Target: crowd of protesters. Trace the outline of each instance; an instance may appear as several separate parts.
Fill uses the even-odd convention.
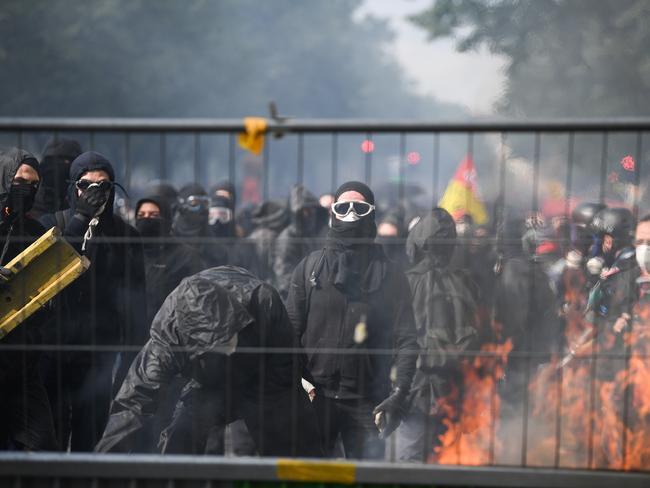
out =
[[[98,152],[84,152],[76,141],[60,139],[48,143],[40,163],[29,152],[14,148],[0,151],[1,268],[54,225],[91,264],[87,272],[2,340],[0,354],[0,445],[7,450],[108,451],[224,454],[226,425],[234,453],[247,455],[315,456],[384,459],[386,439],[394,435],[398,460],[425,460],[445,426],[436,405],[462,382],[461,353],[509,340],[514,352],[500,389],[504,398],[516,398],[527,386],[527,369],[550,362],[552,357],[574,356],[590,341],[606,352],[622,347],[624,331],[643,325],[634,310],[647,298],[650,266],[650,216],[635,221],[632,211],[584,201],[568,215],[521,214],[503,209],[490,225],[475,225],[470,213],[447,211],[432,204],[429,209],[379,208],[372,189],[360,182],[346,182],[333,193],[318,197],[300,184],[290,189],[287,201],[265,201],[243,216],[238,215],[236,187],[225,180],[208,189],[194,182],[177,189],[164,181],[150,185],[127,217],[114,209],[116,191],[121,191],[111,162]],[[577,313],[588,318],[589,329],[569,332],[570,318]]]

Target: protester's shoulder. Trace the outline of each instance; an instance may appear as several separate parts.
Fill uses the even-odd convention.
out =
[[[137,229],[127,222],[121,217],[117,215],[113,215],[113,220],[115,228],[118,234],[128,237],[140,237],[140,234]]]

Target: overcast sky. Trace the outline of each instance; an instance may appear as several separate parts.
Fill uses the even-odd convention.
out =
[[[357,14],[361,16],[371,14],[377,17],[388,19],[391,27],[395,34],[395,39],[390,48],[403,67],[407,78],[412,80],[420,93],[432,95],[441,100],[461,104],[474,115],[488,115],[493,113],[492,106],[501,93],[503,82],[503,60],[486,51],[466,53],[459,53],[455,51],[453,42],[448,40],[427,41],[426,33],[409,22],[406,18],[409,14],[420,12],[429,6],[432,0],[365,0],[364,4]]]

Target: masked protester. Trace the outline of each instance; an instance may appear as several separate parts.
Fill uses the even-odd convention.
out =
[[[4,350],[0,352],[0,450],[52,450],[56,446],[50,405],[38,366],[40,354],[29,349],[43,341],[43,332],[49,327],[49,313],[41,309],[0,340],[0,346],[23,347],[18,350]],[[39,184],[39,167],[36,158],[26,151],[14,148],[0,150],[0,166],[2,177],[0,181],[0,238],[2,242],[2,251],[0,255],[0,267],[4,266],[44,233],[45,229],[29,215]],[[0,272],[7,273],[3,267]]]
[[[349,182],[340,186],[336,193],[331,226],[324,249],[313,252],[299,263],[293,274],[287,302],[287,308],[299,341],[308,351],[308,369],[314,380],[314,403],[318,412],[327,454],[332,456],[337,438],[341,436],[346,458],[382,459],[384,455],[384,438],[398,426],[404,412],[408,393],[415,370],[417,342],[408,282],[397,266],[386,258],[380,246],[374,243],[376,233],[374,195],[364,183]],[[372,354],[372,349],[394,349],[394,355]],[[359,349],[359,353],[345,354]],[[342,350],[338,355],[333,349]]]
[[[266,201],[253,209],[252,214],[252,222],[254,229],[248,237],[254,244],[260,271],[259,277],[266,281],[271,282],[273,278],[273,257],[275,254],[275,243],[276,239],[281,232],[289,223],[289,213],[287,207],[282,202],[272,201]]]
[[[291,277],[293,271],[302,258],[320,247],[327,227],[327,213],[320,205],[318,200],[314,195],[301,185],[296,185],[292,188],[289,200],[289,208],[292,222],[280,233],[275,243],[273,265],[276,285],[280,293],[284,298],[288,294]]]
[[[41,175],[41,181],[31,213],[36,218],[68,208],[67,193],[70,170],[70,165],[74,159],[82,153],[80,144],[75,140],[60,138],[51,140],[47,143],[43,151],[43,158],[39,168]]]
[[[303,357],[298,353],[239,352],[239,348],[290,348],[294,342],[293,330],[277,291],[241,268],[228,266],[206,270],[187,278],[168,296],[152,324],[150,338],[137,357],[112,404],[110,417],[97,451],[130,451],[136,437],[157,412],[161,399],[172,378],[179,375],[191,382],[177,407],[173,421],[161,436],[161,452],[206,453],[210,431],[242,417],[254,439],[259,455],[286,456],[320,456],[322,452],[315,414],[300,381]]]
[[[142,346],[148,331],[143,247],[138,232],[113,212],[115,189],[113,165],[102,155],[95,152],[85,152],[73,161],[70,172],[71,182],[68,189],[69,209],[41,217],[41,221],[46,227],[59,226],[68,241],[90,260],[91,265],[88,271],[59,295],[55,301],[57,323],[53,340],[57,344],[87,346]],[[64,354],[49,354],[43,370],[48,374],[46,382],[54,407],[55,421],[61,449],[65,449],[69,444],[72,451],[91,451],[98,439],[105,422],[113,387],[118,387],[134,354],[126,352],[96,351],[79,351]]]
[[[136,220],[136,228],[142,237],[144,250],[147,299],[147,323],[151,323],[155,315],[167,296],[180,282],[184,278],[207,268],[200,255],[192,247],[173,241],[171,237],[171,228],[172,222],[171,209],[167,199],[158,195],[150,195],[138,201],[135,208]]]
[[[222,195],[211,199],[200,184],[193,183],[186,185],[180,189],[178,203],[172,229],[172,235],[179,237],[200,254],[207,266],[212,267],[227,265],[233,265],[242,267],[257,275],[258,269],[256,258],[252,245],[246,246],[236,235],[232,202]],[[211,204],[214,204],[212,211],[213,224],[211,226]]]
[[[432,212],[419,221],[409,234],[406,247],[412,265],[406,274],[411,288],[419,347],[424,353],[420,356],[409,403],[411,407],[408,415],[397,431],[396,442],[396,454],[399,461],[426,461],[438,438],[444,432],[442,410],[437,406],[440,399],[449,396],[454,388],[462,388],[462,375],[460,367],[460,359],[455,353],[468,350],[476,350],[478,343],[478,290],[466,271],[452,269],[449,264],[456,246],[456,227],[450,214],[442,208],[434,208]]]
[[[495,273],[492,316],[495,329],[495,340],[502,343],[509,339],[513,346],[506,374],[506,380],[502,389],[504,397],[513,402],[522,401],[527,367],[533,371],[537,366],[550,361],[551,354],[557,353],[562,345],[562,338],[560,322],[556,312],[554,295],[547,276],[541,264],[524,252],[525,231],[524,221],[516,218],[505,218],[499,225],[497,232],[497,245],[498,259],[494,269]],[[528,353],[535,353],[529,358],[525,358]]]
[[[173,219],[178,201],[178,190],[170,183],[164,180],[154,180],[146,186],[144,194],[147,195],[156,195],[165,200],[166,205],[170,208],[170,219]]]
[[[382,219],[378,226],[377,235],[377,243],[381,245],[386,256],[395,263],[404,268],[407,264],[407,257],[405,251],[405,240],[406,236],[404,222],[404,212],[402,208],[397,208],[388,212]]]

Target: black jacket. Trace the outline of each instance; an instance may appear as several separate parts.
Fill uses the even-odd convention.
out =
[[[174,376],[181,375],[188,380],[193,380],[206,387],[220,391],[228,383],[234,396],[228,399],[236,404],[238,395],[247,395],[256,398],[261,394],[268,395],[287,389],[299,382],[300,358],[289,353],[267,354],[235,351],[230,357],[230,369],[226,369],[226,355],[218,352],[234,335],[238,334],[237,348],[265,347],[274,348],[289,348],[293,346],[293,330],[278,292],[241,268],[227,266],[208,269],[185,279],[167,298],[152,323],[149,340],[134,361],[111,407],[111,415],[102,439],[95,450],[101,451],[126,449],[145,421],[156,413],[163,392]],[[228,375],[227,370],[237,374]]]
[[[396,373],[395,384],[405,391],[409,390],[415,369],[417,345],[415,327],[408,283],[403,273],[385,257],[378,246],[373,246],[378,268],[384,269],[378,288],[356,296],[351,296],[343,292],[333,284],[337,253],[327,249],[313,252],[299,263],[292,276],[287,303],[287,310],[301,344],[307,349],[308,369],[319,387],[326,396],[337,398],[368,398],[374,401],[382,400],[389,392],[391,387],[391,367],[395,365]],[[365,321],[367,338],[360,337],[359,324]],[[354,349],[360,350],[360,354],[344,354]],[[342,349],[343,354],[337,354],[330,349]],[[327,352],[317,352],[312,349],[327,349]],[[355,329],[358,339],[364,339],[355,343]],[[372,349],[380,350],[373,354]]]
[[[60,294],[57,300],[65,330],[61,339],[68,344],[142,345],[145,341],[148,329],[145,284],[145,269],[142,243],[138,232],[113,212],[114,188],[105,210],[100,217],[99,224],[92,239],[88,241],[85,252],[80,250],[90,219],[75,213],[77,195],[74,183],[84,173],[91,170],[105,170],[113,178],[113,168],[107,160],[97,153],[85,153],[74,161],[71,167],[71,181],[68,196],[71,205],[70,209],[41,217],[41,222],[48,228],[55,226],[63,227],[63,234],[75,248],[89,258],[91,265],[87,272]]]
[[[259,277],[268,281],[272,281],[273,277],[273,259],[275,255],[275,243],[276,239],[289,222],[289,216],[287,208],[283,204],[273,201],[267,201],[255,208],[253,211],[251,219],[254,229],[247,238],[255,244],[255,251],[259,265]]]

